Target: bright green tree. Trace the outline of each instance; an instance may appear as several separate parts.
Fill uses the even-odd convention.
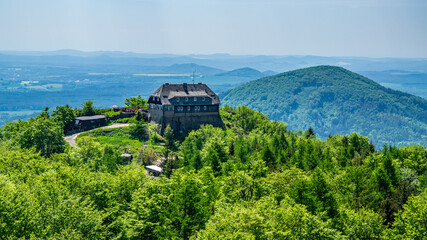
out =
[[[406,205],[404,205],[403,210],[398,212],[396,219],[393,225],[393,229],[391,230],[390,239],[427,239],[427,190],[425,190],[418,196],[414,196],[409,199]]]
[[[125,103],[126,106],[129,107],[138,108],[147,107],[147,101],[139,95],[137,96],[139,97],[134,97],[126,98]]]

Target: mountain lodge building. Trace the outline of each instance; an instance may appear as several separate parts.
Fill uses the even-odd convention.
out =
[[[200,83],[196,84],[171,84],[165,83],[150,96],[148,101],[149,105],[149,121],[159,124],[161,128],[162,135],[165,129],[169,124],[174,131],[182,132],[189,129],[196,129],[205,124],[210,124],[216,127],[221,127],[223,123],[219,114],[219,109],[220,101],[217,95],[205,84]]]

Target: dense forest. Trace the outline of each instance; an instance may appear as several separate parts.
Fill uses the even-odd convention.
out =
[[[322,141],[316,137],[317,133],[311,129],[296,132],[290,131],[285,123],[269,120],[267,116],[244,106],[221,108],[220,113],[225,124],[224,128],[215,128],[209,125],[183,134],[174,133],[169,127],[161,137],[155,125],[145,123],[139,115],[126,121],[133,123],[128,127],[118,130],[97,130],[86,133],[77,139],[79,148],[68,147],[63,138],[64,127],[72,122],[72,117],[85,111],[72,110],[69,106],[59,106],[50,115],[47,109],[28,121],[9,122],[0,131],[0,239],[277,239],[427,239],[427,150],[422,146],[383,146],[381,150],[375,148],[368,138],[354,133],[347,136],[333,135]],[[165,157],[163,176],[155,178],[147,175],[143,165],[152,163],[158,157]],[[131,163],[123,162],[119,155],[125,151],[132,152],[136,156]],[[133,147],[128,147],[122,139],[128,139]]]
[[[427,147],[427,100],[402,92],[386,88],[367,78],[340,67],[326,66],[317,66],[283,73],[249,82],[235,88],[223,97],[223,103],[233,106],[244,105],[269,115],[271,119],[286,122],[291,130],[299,130],[311,127],[315,130],[319,139],[325,139],[330,135],[336,134],[347,135],[356,132],[370,138],[374,144],[381,146],[386,143],[401,146],[413,144],[420,144]]]

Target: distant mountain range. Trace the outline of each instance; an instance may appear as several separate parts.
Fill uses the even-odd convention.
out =
[[[201,55],[199,54],[186,55],[166,54],[150,54],[129,52],[111,51],[101,51],[87,52],[69,49],[64,50],[50,51],[0,51],[0,59],[8,58],[8,60],[45,61],[49,59],[60,59],[78,63],[80,60],[83,63],[93,62],[102,63],[126,64],[134,62],[134,64],[150,66],[167,66],[175,64],[183,64],[192,63],[230,71],[236,69],[249,67],[263,71],[269,71],[282,72],[307,67],[319,65],[326,65],[343,66],[350,70],[358,72],[363,71],[380,71],[397,70],[427,73],[427,58],[378,58],[356,57],[335,57],[313,56],[307,55],[303,56],[293,55],[284,56],[266,55],[231,55],[226,53]]]
[[[40,110],[47,106],[53,108],[57,105],[69,104],[74,107],[79,107],[82,102],[88,100],[94,100],[97,107],[105,107],[122,104],[127,97],[141,95],[146,98],[160,85],[167,82],[176,83],[192,82],[194,73],[194,81],[208,84],[214,91],[222,96],[229,91],[238,86],[247,82],[286,71],[317,65],[327,65],[344,66],[350,70],[366,76],[386,87],[423,97],[427,100],[427,59],[368,58],[354,57],[289,56],[241,55],[230,55],[225,53],[201,55],[145,54],[130,52],[108,51],[85,52],[74,50],[60,50],[51,52],[35,51],[28,52],[14,51],[0,51],[0,126],[6,122],[18,119],[18,115],[23,116],[19,111],[29,111]],[[15,111],[10,113],[5,111]]]
[[[337,57],[307,56],[279,56],[257,55],[231,55],[226,53],[181,55],[171,54],[150,54],[114,51],[103,51],[87,52],[69,49],[54,51],[0,51],[0,71],[3,64],[7,68],[14,65],[19,66],[28,65],[34,66],[74,67],[96,69],[102,67],[116,72],[125,73],[193,73],[209,76],[239,69],[250,68],[262,72],[264,76],[273,75],[278,72],[283,72],[312,66],[323,65],[341,66],[358,73],[367,76],[386,87],[406,92],[427,98],[427,59],[419,58],[415,59],[397,58]],[[234,79],[237,75],[232,80],[239,84],[255,78],[243,75],[241,79]],[[206,83],[216,83],[214,79],[206,79]],[[229,86],[222,90],[228,91]],[[205,68],[213,68],[212,71]],[[412,82],[416,79],[417,83]]]
[[[278,73],[271,71],[269,71],[261,72],[255,69],[246,67],[247,68],[241,68],[230,71],[223,73],[218,74],[215,76],[220,77],[239,77],[257,79],[263,77],[273,75]]]
[[[291,130],[303,130],[312,127],[319,138],[326,139],[328,135],[358,133],[369,137],[376,145],[385,143],[397,145],[419,144],[427,146],[427,100],[405,93],[387,88],[363,76],[340,67],[328,66],[317,66],[283,73],[249,82],[235,88],[223,97],[222,103],[233,106],[244,105],[268,114],[272,119],[286,122]]]

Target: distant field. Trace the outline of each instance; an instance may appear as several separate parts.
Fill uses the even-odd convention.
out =
[[[0,111],[0,115],[7,115],[20,117],[18,116],[24,116],[32,114],[39,113],[44,110],[19,110],[17,111]]]
[[[18,110],[16,111],[0,111],[0,127],[1,127],[5,124],[10,121],[14,121],[19,119],[26,120],[31,117],[33,117],[39,114],[42,110]]]
[[[420,85],[402,84],[396,83],[380,82],[381,85],[392,89],[401,91],[407,93],[419,96],[425,98],[423,99],[427,99],[427,84],[422,84],[424,85],[418,84]]]
[[[136,74],[131,74],[134,76],[141,76],[158,77],[183,77],[188,76],[188,77],[192,75],[193,74],[149,74],[143,73],[140,73]]]

